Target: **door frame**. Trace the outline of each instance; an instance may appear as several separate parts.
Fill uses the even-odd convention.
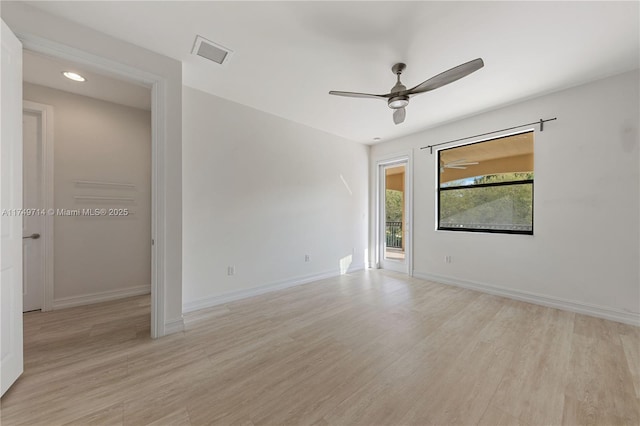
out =
[[[34,52],[80,64],[93,71],[140,84],[151,89],[152,168],[151,185],[151,270],[151,338],[163,337],[168,332],[165,322],[165,244],[168,226],[165,222],[166,212],[165,202],[167,189],[165,163],[168,143],[164,124],[168,113],[166,103],[167,81],[161,76],[62,44],[29,34],[16,32],[16,35],[23,44],[23,48]]]
[[[41,231],[41,236],[43,243],[42,261],[43,265],[42,297],[41,310],[46,311],[53,309],[54,280],[54,267],[53,258],[54,254],[53,235],[54,214],[49,214],[54,211],[54,147],[53,106],[29,101],[23,101],[23,113],[29,113],[38,115],[40,119],[40,152],[42,153],[41,172],[42,205],[37,207],[47,210],[47,214],[41,217],[43,227]]]
[[[383,266],[384,252],[381,248],[382,239],[385,234],[385,214],[383,190],[386,186],[384,170],[387,166],[405,164],[405,200],[406,230],[403,230],[403,238],[406,238],[405,243],[405,273],[411,277],[413,274],[413,163],[413,155],[412,151],[407,151],[383,157],[376,160],[376,171],[375,218],[375,267],[380,270]]]

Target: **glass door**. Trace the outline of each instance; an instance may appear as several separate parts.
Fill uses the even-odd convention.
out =
[[[408,236],[407,227],[407,161],[403,160],[389,164],[380,165],[379,170],[380,174],[379,215],[380,222],[379,239],[380,266],[385,269],[389,269],[401,272],[408,272],[407,263]]]

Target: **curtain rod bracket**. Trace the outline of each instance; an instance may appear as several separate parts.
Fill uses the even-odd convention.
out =
[[[543,119],[541,119],[539,121],[540,127],[540,131],[541,133],[544,129],[544,123]]]

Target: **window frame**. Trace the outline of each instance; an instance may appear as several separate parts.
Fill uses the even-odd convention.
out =
[[[462,185],[441,187],[440,156],[441,152],[465,146],[484,143],[517,135],[527,133],[536,134],[532,128],[528,130],[468,143],[445,148],[437,150],[436,161],[437,184],[436,193],[436,202],[437,206],[436,213],[436,231],[443,231],[465,232],[482,233],[498,234],[525,235],[534,235],[535,212],[535,189],[534,185],[535,175],[534,173],[534,179],[530,179],[518,181],[486,183],[474,185]],[[531,230],[515,230],[493,229],[471,228],[460,228],[441,226],[441,191],[445,191],[471,189],[487,187],[522,185],[531,185]]]

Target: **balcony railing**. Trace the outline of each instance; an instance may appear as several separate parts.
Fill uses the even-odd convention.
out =
[[[463,230],[470,229],[481,231],[485,230],[490,231],[494,230],[511,231],[532,231],[533,227],[529,224],[517,224],[507,223],[503,224],[483,223],[464,223],[448,221],[443,218],[440,222],[440,229],[459,229]]]
[[[391,248],[397,248],[402,249],[403,246],[402,241],[403,234],[402,229],[402,221],[395,221],[391,222],[387,221],[385,229],[386,233],[386,247]]]

